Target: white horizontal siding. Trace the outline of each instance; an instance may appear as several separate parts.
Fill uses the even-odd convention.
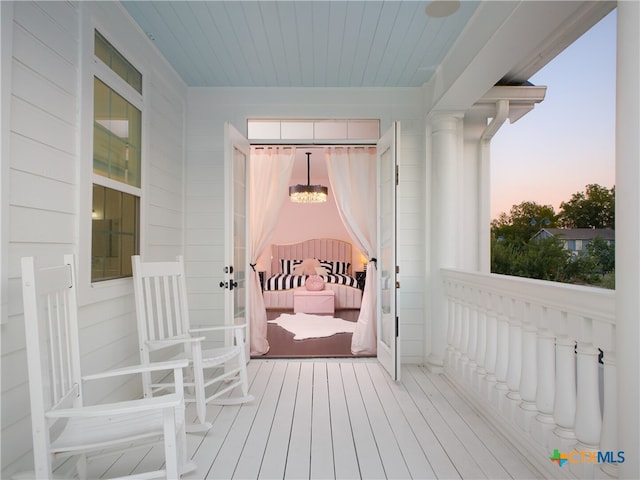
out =
[[[2,478],[10,478],[14,472],[32,468],[29,404],[20,276],[20,257],[34,255],[45,265],[61,261],[64,253],[78,253],[80,231],[88,224],[78,216],[80,192],[91,185],[79,183],[81,162],[91,162],[91,158],[81,158],[79,153],[89,139],[79,137],[82,131],[92,132],[92,128],[81,125],[82,101],[93,101],[82,96],[78,82],[88,71],[80,65],[82,44],[91,39],[80,40],[83,20],[100,28],[148,78],[145,94],[144,182],[145,202],[143,206],[143,251],[166,258],[182,252],[184,213],[183,201],[184,139],[186,87],[118,3],[106,2],[13,2],[13,8],[2,10],[13,14],[12,19],[2,18],[11,24],[12,38],[9,60],[3,59],[3,78],[10,74],[11,88],[4,109],[9,110],[9,159],[3,158],[3,173],[8,172],[7,187],[7,233],[1,250],[9,255],[2,263],[2,283],[7,292],[7,323],[2,326],[2,411],[2,438],[12,440],[2,442]],[[138,362],[137,334],[132,285],[124,296],[84,305],[80,311],[82,367],[85,374],[119,365]],[[139,379],[118,380],[87,386],[85,398],[88,402],[134,396],[140,392]]]

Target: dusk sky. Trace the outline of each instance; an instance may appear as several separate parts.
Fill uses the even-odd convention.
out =
[[[584,190],[586,185],[595,183],[608,188],[613,187],[615,182],[614,140],[615,122],[615,70],[616,10],[606,17],[530,79],[533,85],[548,86],[545,100],[515,124],[505,123],[493,139],[491,146],[491,183],[492,195],[491,220],[502,212],[509,213],[512,206],[528,200],[544,205],[551,204],[558,214],[560,202],[569,200],[572,194]]]

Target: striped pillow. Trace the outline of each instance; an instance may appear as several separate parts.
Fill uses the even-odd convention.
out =
[[[293,274],[296,267],[302,263],[302,260],[297,260],[281,259],[281,265],[282,273],[285,274]]]

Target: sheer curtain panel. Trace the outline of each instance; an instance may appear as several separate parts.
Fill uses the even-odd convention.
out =
[[[255,267],[260,256],[269,244],[283,203],[286,199],[288,194],[288,187],[293,167],[295,148],[270,147],[252,147],[250,152],[249,169],[249,215],[250,221],[249,236],[250,240],[249,251],[251,261],[249,300],[250,344],[251,356],[264,355],[270,350],[267,338],[267,321],[266,310],[260,284],[259,273]]]
[[[369,260],[359,316],[352,340],[351,350],[353,354],[376,354],[377,345],[376,326],[376,263],[374,259],[377,249],[377,160],[375,147],[334,147],[327,150],[327,165],[329,178],[340,216],[354,243]]]

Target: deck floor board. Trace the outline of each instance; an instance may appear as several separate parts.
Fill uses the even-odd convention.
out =
[[[256,400],[244,405],[208,406],[206,419],[213,423],[209,431],[187,434],[188,452],[198,469],[182,477],[186,479],[358,479],[460,479],[530,479],[544,477],[477,413],[445,378],[416,365],[403,365],[402,381],[394,383],[375,359],[317,359],[310,360],[252,360],[249,365],[250,392]],[[88,464],[91,478],[129,474],[151,466],[162,467],[162,448],[155,448],[129,452],[117,458]],[[195,421],[195,408],[191,404],[187,408],[187,420]]]

